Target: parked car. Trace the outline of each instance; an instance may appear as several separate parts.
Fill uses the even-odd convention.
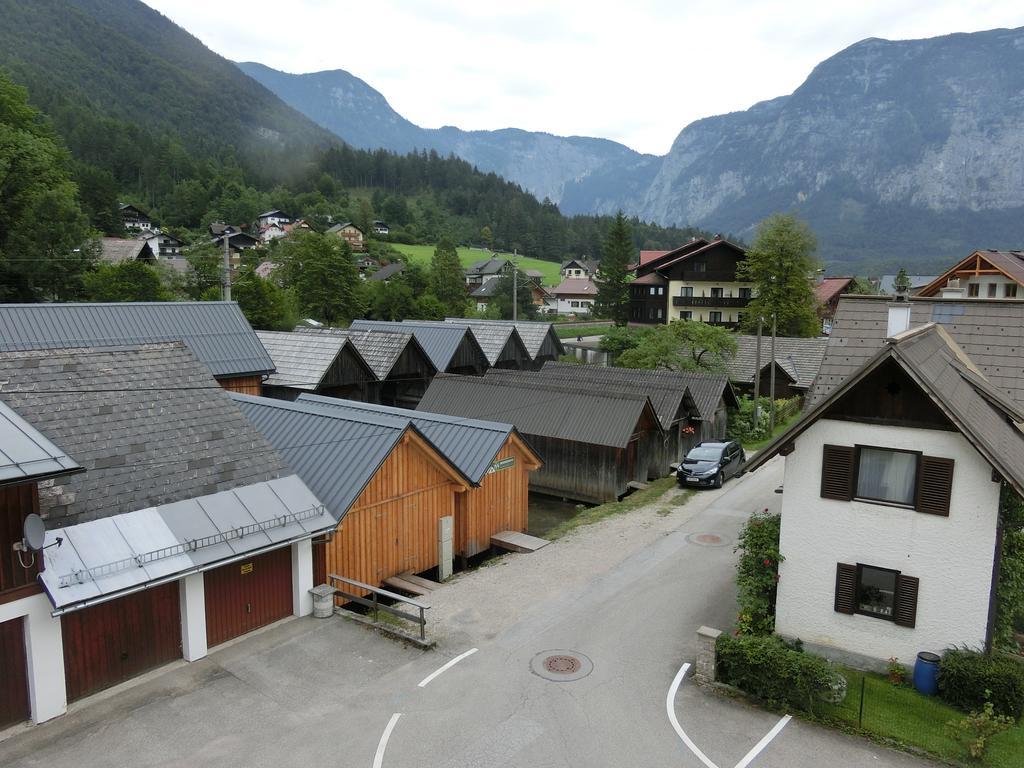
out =
[[[745,454],[739,443],[735,441],[726,442],[704,442],[691,449],[677,469],[677,480],[681,486],[709,486],[720,488],[726,479],[738,475],[745,461]]]

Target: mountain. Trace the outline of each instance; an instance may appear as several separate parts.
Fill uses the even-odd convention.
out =
[[[421,128],[397,113],[382,94],[357,77],[341,69],[305,74],[291,74],[275,70],[255,62],[238,63],[241,70],[276,94],[285,102],[353,146],[366,149],[382,148],[401,153],[417,150],[434,150],[443,155],[454,154],[482,170],[493,172],[522,186],[540,199],[547,198],[558,204],[566,186],[606,169],[623,169],[637,165],[646,166],[657,160],[653,156],[643,155],[611,140],[575,136],[565,137],[511,128],[491,131],[466,131],[450,126],[434,129]]]

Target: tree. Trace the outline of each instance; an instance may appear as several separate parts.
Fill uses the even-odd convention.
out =
[[[417,317],[417,301],[413,290],[401,276],[396,276],[387,281],[371,281],[366,284],[366,294],[368,306],[367,312],[370,319],[391,321]]]
[[[774,214],[759,224],[754,242],[736,271],[740,278],[753,282],[755,295],[745,310],[743,324],[746,331],[754,332],[761,317],[770,326],[772,313],[776,315],[778,334],[782,336],[806,337],[819,335],[821,330],[812,278],[818,264],[814,257],[816,238],[806,223],[791,215]]]
[[[513,314],[512,309],[513,278],[511,272],[496,279],[498,283],[489,303],[488,309],[495,308],[499,319],[512,319]],[[516,287],[517,291],[516,302],[518,308],[517,319],[522,320],[536,318],[537,308],[533,301],[533,282],[519,270],[514,270],[517,277]]]
[[[331,325],[343,324],[364,315],[366,305],[362,286],[349,244],[334,236],[305,232],[289,236],[278,249],[283,285],[292,289],[303,314]]]
[[[480,234],[481,238],[488,249],[489,250],[493,251],[494,245],[494,238],[492,228],[488,225],[484,225],[481,229]]]
[[[596,316],[612,319],[617,326],[625,326],[629,316],[629,297],[630,265],[636,262],[631,226],[620,209],[611,225],[602,247],[600,263],[595,281],[598,289],[594,307]]]
[[[443,304],[448,315],[457,317],[463,314],[466,302],[466,289],[465,276],[454,244],[449,239],[442,239],[436,246],[431,260],[430,289],[433,295]]]
[[[244,268],[232,285],[232,296],[253,328],[263,330],[290,331],[297,325],[299,318],[297,303],[292,292],[276,284],[272,278],[263,279],[250,268]]]
[[[100,263],[90,272],[83,277],[85,295],[88,300],[99,302],[164,301],[173,300],[173,296],[163,287],[160,274],[155,267],[143,261],[131,260],[116,264]]]
[[[729,362],[736,353],[737,345],[734,336],[724,328],[695,321],[683,320],[641,331],[635,346],[626,349],[616,358],[616,365],[621,367],[681,371],[725,372]]]
[[[195,301],[219,299],[222,295],[224,271],[224,259],[222,247],[207,244],[191,248],[185,255],[187,266],[182,287],[185,294],[188,298]]]
[[[30,302],[51,299],[61,300],[77,298],[82,291],[84,274],[94,265],[94,251],[80,248],[88,236],[88,222],[79,205],[76,186],[72,180],[69,156],[38,112],[29,105],[26,92],[0,73],[0,300]]]

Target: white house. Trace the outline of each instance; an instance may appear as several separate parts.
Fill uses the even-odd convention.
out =
[[[588,278],[566,278],[555,288],[551,289],[549,293],[554,297],[554,308],[556,313],[562,315],[591,313],[597,293],[597,287],[593,281]]]
[[[856,664],[880,667],[892,656],[909,665],[920,651],[940,652],[952,646],[984,647],[989,643],[993,618],[999,499],[1003,485],[1024,493],[1024,411],[990,383],[942,327],[932,323],[906,331],[910,307],[891,308],[889,336],[883,348],[748,464],[753,471],[775,455],[786,456],[782,516],[776,631],[782,636],[801,639],[809,649]]]
[[[289,224],[293,222],[293,217],[281,210],[272,210],[260,214],[257,218],[256,229],[260,231],[267,227],[277,226],[283,228],[284,225]]]
[[[581,278],[586,279],[592,279],[596,276],[599,266],[599,261],[584,258],[582,259],[574,259],[564,262],[560,268],[560,274],[563,279]]]

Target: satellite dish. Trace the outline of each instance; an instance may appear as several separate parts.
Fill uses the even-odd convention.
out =
[[[39,551],[43,549],[45,545],[45,535],[46,531],[44,522],[40,516],[36,514],[30,514],[24,519],[23,530],[23,535],[25,543],[30,550],[35,551]]]

